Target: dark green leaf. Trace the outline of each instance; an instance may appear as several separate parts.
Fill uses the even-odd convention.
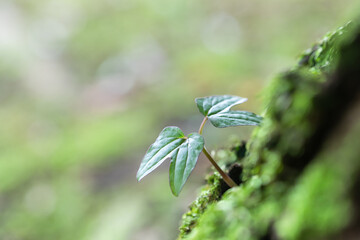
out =
[[[175,153],[172,157],[172,159],[169,172],[170,184],[171,189],[174,195],[177,196],[183,187],[186,181],[196,164],[198,157],[202,150],[204,146],[204,141],[202,136],[197,133],[194,133],[189,135],[187,140],[178,148]]]
[[[149,148],[141,163],[141,164],[137,173],[137,178],[139,181],[144,177],[151,172],[156,168],[174,152],[180,145],[186,141],[185,137],[182,131],[177,127],[165,127],[155,141]]]
[[[232,126],[249,125],[259,125],[262,119],[263,118],[251,112],[241,111],[230,111],[231,107],[242,103],[248,100],[237,96],[223,95],[225,96],[215,96],[200,98],[195,99],[195,100],[200,112],[209,119],[212,124],[216,127],[223,128]]]
[[[226,112],[220,112],[216,114],[209,116],[210,121],[215,127],[222,128],[234,126],[247,125],[259,125],[262,119],[262,117],[250,112],[242,111],[230,111]]]
[[[155,142],[151,145],[143,159],[137,174],[137,179],[140,180],[159,166],[164,161],[168,158],[173,158],[170,167],[170,185],[173,193],[177,196],[182,188],[188,177],[195,166],[199,155],[203,149],[204,143],[203,137],[197,133],[190,134],[187,138],[184,134],[178,127],[166,127],[159,135]]]
[[[222,95],[224,96],[213,96],[200,98],[196,98],[195,101],[198,107],[200,112],[205,116],[210,116],[218,113],[221,112],[229,111],[232,106],[240,104],[246,101],[247,101],[247,99],[236,96],[226,95]]]

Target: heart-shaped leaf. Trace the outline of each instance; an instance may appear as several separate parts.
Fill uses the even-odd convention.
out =
[[[222,128],[233,126],[248,125],[259,125],[262,119],[262,117],[250,112],[244,111],[229,111],[227,112],[220,112],[216,114],[212,115],[208,117],[210,121],[215,127]]]
[[[174,195],[178,195],[183,186],[196,164],[198,157],[202,150],[204,145],[204,140],[202,136],[197,133],[190,134],[187,138],[184,134],[178,127],[165,127],[163,130],[155,141],[148,150],[142,161],[139,169],[137,173],[137,179],[140,180],[159,166],[163,162],[168,158],[172,158],[170,169],[170,186]]]
[[[209,119],[212,124],[216,127],[222,128],[234,126],[247,125],[259,125],[262,119],[262,117],[250,112],[242,111],[230,111],[231,107],[242,103],[248,100],[237,96],[225,95],[222,96],[213,96],[200,98],[196,98],[195,101],[199,110],[203,115]]]
[[[223,95],[221,96],[212,96],[208,97],[196,98],[195,101],[200,112],[205,116],[210,116],[216,114],[220,112],[229,111],[231,107],[242,103],[247,101],[247,99],[242,97],[227,95]]]

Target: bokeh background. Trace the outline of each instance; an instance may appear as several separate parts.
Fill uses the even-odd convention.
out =
[[[235,1],[203,0],[195,1],[174,0],[0,0],[0,229],[0,240],[56,240],[175,239],[182,214],[196,195],[209,165],[202,157],[179,198],[173,197],[168,185],[168,162],[138,184],[135,176],[142,157],[163,127],[170,125],[180,126],[186,133],[197,129],[202,119],[194,103],[195,97],[219,94],[231,94],[249,98],[240,108],[260,113],[262,109],[261,90],[275,74],[292,66],[301,52],[329,31],[344,24],[357,14],[359,0],[267,0]],[[216,129],[208,125],[205,129],[205,137],[208,148],[217,149],[249,137],[252,127]]]

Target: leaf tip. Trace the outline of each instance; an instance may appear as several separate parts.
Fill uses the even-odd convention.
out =
[[[141,167],[141,165],[137,172],[136,177],[137,181],[140,182],[147,174],[143,172],[143,169]]]
[[[175,187],[174,186],[170,186],[172,194],[176,197],[178,197],[181,190],[182,189],[178,190],[180,189],[175,189]]]
[[[140,182],[140,181],[142,178],[142,177],[139,173],[139,171],[136,176],[137,181]]]

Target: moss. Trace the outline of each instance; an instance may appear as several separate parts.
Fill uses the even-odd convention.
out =
[[[221,199],[212,194],[209,202],[206,188],[192,206],[190,212],[184,216],[180,237],[184,239],[250,239],[318,239],[342,229],[350,219],[349,211],[350,205],[345,196],[349,188],[345,183],[350,180],[351,173],[360,168],[359,164],[354,167],[353,163],[359,155],[359,151],[354,151],[354,139],[360,132],[351,133],[345,142],[332,151],[323,150],[328,137],[343,117],[334,115],[334,111],[342,113],[329,97],[338,96],[331,89],[341,85],[338,78],[331,82],[331,76],[335,76],[341,64],[337,65],[337,60],[344,62],[344,51],[341,47],[351,32],[356,34],[360,33],[355,24],[347,24],[346,26],[330,33],[310,50],[303,54],[299,62],[293,69],[276,77],[266,91],[266,100],[265,117],[260,127],[255,130],[248,144],[246,156],[240,162],[243,167],[242,183],[239,187],[228,190]],[[352,153],[344,163],[335,161],[348,153]],[[342,104],[348,105],[347,101],[336,99]],[[226,158],[228,154],[218,153]]]
[[[351,216],[351,205],[348,193],[352,186],[352,182],[360,167],[360,160],[359,162],[360,151],[357,140],[360,133],[360,125],[358,123],[351,131],[344,141],[337,142],[335,147],[328,147],[328,151],[324,152],[317,158],[315,163],[308,168],[301,177],[297,185],[288,193],[286,207],[276,225],[277,231],[283,239],[316,239],[337,232],[348,224]]]
[[[271,162],[279,161],[281,157],[287,156],[298,156],[300,152],[313,132],[311,121],[312,121],[311,115],[313,112],[314,107],[311,100],[315,97],[318,92],[323,81],[323,76],[318,74],[311,74],[303,69],[295,71],[291,71],[281,75],[276,78],[273,83],[277,90],[271,92],[271,100],[268,105],[266,111],[265,118],[262,124],[261,128],[257,129],[253,137],[250,142],[251,151],[248,157],[244,163],[246,172],[244,176],[245,180],[254,174],[258,174],[265,168],[261,165],[265,164],[268,173],[269,171],[269,163],[267,160],[269,157]],[[263,177],[270,178],[269,181],[277,175],[279,168],[279,164],[275,164],[278,168],[272,170],[272,176],[268,175]]]
[[[225,194],[222,200],[215,205],[211,205],[199,220],[199,225],[191,233],[187,239],[239,239],[239,235],[244,239],[258,239],[267,235],[271,224],[271,220],[280,213],[281,205],[278,198],[285,188],[282,184],[273,185],[266,191],[262,191],[263,183],[259,176],[253,176],[247,183],[235,189],[232,189]]]
[[[219,173],[214,170],[214,174],[209,174],[206,178],[207,184],[204,186],[196,200],[189,206],[189,211],[185,213],[182,217],[182,223],[179,229],[180,230],[179,239],[185,238],[197,224],[197,220],[203,213],[211,204],[220,200],[223,194],[228,188],[226,184],[222,179]],[[228,169],[228,174],[233,178],[235,182],[239,183],[240,179],[241,171],[239,171],[237,163],[243,158],[246,152],[245,142],[239,142],[233,147],[229,149],[222,149],[215,152],[214,158],[222,168]]]
[[[207,184],[202,190],[200,194],[197,198],[189,207],[189,211],[183,215],[182,220],[182,224],[179,229],[180,229],[180,233],[179,238],[180,239],[186,236],[193,228],[196,224],[199,217],[205,210],[210,204],[216,201],[220,198],[221,184],[220,180],[221,178],[220,174],[216,173],[208,176],[207,179]]]
[[[306,66],[310,68],[313,72],[322,71],[329,71],[331,68],[331,66],[334,66],[336,62],[338,57],[338,53],[339,45],[343,39],[343,35],[348,33],[350,28],[352,27],[353,23],[350,22],[345,25],[339,28],[335,31],[327,33],[322,40],[315,44],[312,48],[305,51],[300,57],[299,64],[296,68],[300,66]]]

